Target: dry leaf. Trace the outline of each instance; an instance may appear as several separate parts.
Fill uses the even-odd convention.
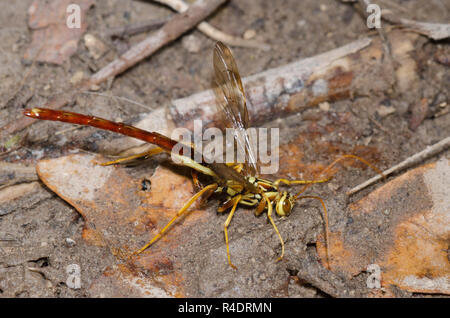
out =
[[[37,166],[38,175],[44,183],[62,198],[77,209],[86,221],[86,227],[83,232],[83,238],[91,244],[108,247],[120,260],[140,248],[159,232],[193,194],[193,184],[189,178],[175,173],[160,165],[149,179],[151,183],[151,191],[142,191],[142,180],[129,177],[122,166],[99,166],[93,156],[81,155],[73,155],[65,157],[40,161]],[[158,241],[143,253],[130,259],[107,275],[109,280],[119,280],[113,284],[138,287],[141,283],[142,296],[147,296],[158,290],[157,285],[152,278],[141,280],[134,270],[138,266],[141,271],[150,271],[159,283],[164,282],[164,289],[168,296],[183,296],[183,280],[179,270],[182,265],[177,257],[177,246],[190,241],[189,228],[203,221],[208,214],[194,206],[186,218],[182,218]],[[117,294],[108,296],[117,296],[122,292],[117,290]]]
[[[76,52],[80,38],[87,28],[86,15],[87,10],[94,4],[94,0],[55,0],[51,1],[39,0],[34,0],[28,10],[29,19],[28,24],[32,32],[32,41],[25,54],[24,58],[28,60],[33,60],[61,65],[73,54]],[[68,27],[67,22],[70,12],[68,14],[68,6],[72,4],[78,5],[80,9],[80,28],[72,28]]]
[[[350,278],[366,270],[369,264],[378,264],[381,269],[381,286],[388,288],[393,285],[412,292],[450,294],[450,263],[448,255],[450,239],[450,160],[443,159],[435,163],[419,167],[396,178],[350,206],[349,219],[344,227],[334,231],[330,237],[329,253],[331,270],[342,273]],[[325,248],[322,239],[318,243],[318,251],[325,264]]]

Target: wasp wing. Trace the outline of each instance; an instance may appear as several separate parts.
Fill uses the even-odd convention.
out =
[[[252,144],[252,139],[248,133],[249,123],[249,116],[244,88],[239,73],[237,66],[230,49],[223,43],[217,41],[214,51],[213,58],[213,62],[215,73],[215,82],[214,91],[216,95],[217,103],[223,115],[227,128],[235,128],[235,138],[237,142],[238,151],[245,153],[244,171],[246,174],[253,175],[258,171],[257,163]]]

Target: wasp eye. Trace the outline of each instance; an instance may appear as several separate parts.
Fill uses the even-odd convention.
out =
[[[288,196],[287,192],[284,192],[282,196],[278,202],[276,206],[276,211],[278,215],[282,216],[286,216],[290,213],[292,208],[292,204],[288,197]]]
[[[290,201],[285,199],[282,204],[284,212],[286,213],[284,214],[289,214],[291,212],[292,206],[290,202]]]

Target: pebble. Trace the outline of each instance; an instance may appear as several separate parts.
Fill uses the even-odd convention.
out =
[[[193,35],[191,35],[183,37],[182,44],[183,47],[190,53],[198,53],[201,49],[201,42],[197,36]]]
[[[101,87],[98,85],[94,84],[90,86],[89,89],[91,91],[96,91],[100,90]]]
[[[339,184],[335,184],[330,182],[330,183],[327,184],[329,189],[334,192],[336,192],[341,186]]]
[[[298,20],[296,24],[298,25],[296,26],[302,27],[306,25],[306,21],[302,19],[300,20]]]
[[[66,238],[65,240],[66,244],[70,247],[75,246],[76,244],[75,240],[74,240],[70,238]]]
[[[328,102],[324,102],[319,104],[319,109],[323,111],[328,112],[330,109],[330,104]]]
[[[378,115],[382,118],[386,117],[396,112],[396,109],[394,107],[390,106],[388,106],[380,105],[377,110]]]
[[[253,29],[249,29],[244,32],[243,37],[245,40],[249,40],[255,37],[256,35],[256,31]]]
[[[84,43],[89,52],[90,55],[96,60],[103,56],[108,50],[109,48],[100,40],[93,35],[89,33],[87,33],[84,37]]]
[[[81,82],[83,80],[84,76],[84,72],[80,70],[76,72],[75,73],[72,77],[71,76],[70,83],[74,85]]]

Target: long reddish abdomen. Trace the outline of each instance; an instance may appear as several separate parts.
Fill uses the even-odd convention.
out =
[[[169,152],[170,152],[177,142],[165,136],[155,132],[150,132],[131,126],[122,123],[118,123],[97,117],[71,112],[41,108],[25,109],[23,113],[26,116],[37,119],[44,120],[58,121],[81,125],[94,127],[118,133],[144,141],[156,145]]]

